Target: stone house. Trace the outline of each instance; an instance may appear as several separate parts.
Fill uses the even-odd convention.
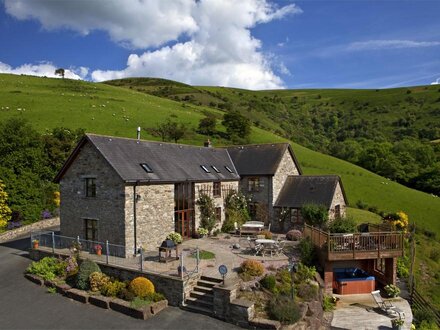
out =
[[[285,232],[297,226],[301,227],[304,223],[300,213],[302,206],[308,203],[321,204],[328,208],[330,220],[345,216],[345,211],[347,200],[340,177],[335,175],[327,176],[304,176],[298,161],[289,143],[278,143],[276,144],[263,144],[227,147],[228,151],[240,177],[239,187],[242,192],[248,196],[249,212],[253,220],[263,221],[267,225],[271,224],[271,230]]]
[[[175,231],[181,233],[183,237],[191,237],[199,226],[199,213],[195,202],[202,192],[209,194],[214,200],[219,227],[224,219],[224,198],[229,191],[238,189],[239,175],[226,149],[200,147],[87,134],[79,143],[55,178],[60,185],[61,201],[60,211],[62,235],[72,237],[78,236],[83,239],[103,242],[107,240],[113,244],[125,246],[125,255],[129,256],[136,252],[141,246],[150,250],[156,249],[169,233]]]

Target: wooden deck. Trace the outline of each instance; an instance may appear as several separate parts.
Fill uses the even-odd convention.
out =
[[[305,224],[304,232],[304,236],[310,238],[313,243],[325,257],[328,261],[387,258],[399,257],[403,255],[403,233],[394,231],[386,232],[353,233],[349,234],[335,234],[323,231],[317,228]]]

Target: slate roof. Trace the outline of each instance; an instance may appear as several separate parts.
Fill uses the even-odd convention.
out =
[[[287,143],[277,143],[275,144],[266,144],[250,145],[227,147],[227,149],[237,169],[239,175],[244,176],[259,175],[274,175],[284,154],[288,149],[300,174],[302,172],[298,162],[289,144]]]
[[[332,202],[336,187],[339,182],[343,195],[347,204],[347,199],[339,176],[335,175],[328,175],[326,176],[289,176],[286,181],[282,189],[274,206],[277,207],[283,207],[300,208],[305,204],[309,203],[320,204],[330,207]]]
[[[54,181],[59,182],[67,169],[74,160],[82,147],[86,143],[91,143],[103,156],[125,182],[173,182],[192,181],[197,182],[239,180],[239,176],[226,149],[220,148],[211,148],[150,141],[86,134],[56,177]],[[152,170],[151,174],[142,168],[141,163],[146,163]],[[206,173],[200,165],[206,166],[210,173]],[[211,166],[216,167],[220,172],[219,174]],[[224,166],[229,167],[233,172],[232,174]]]

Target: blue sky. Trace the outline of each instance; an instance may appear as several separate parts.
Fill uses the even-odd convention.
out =
[[[152,0],[61,0],[2,0],[0,10],[0,72],[53,76],[56,66],[68,69],[68,77],[96,81],[134,76],[153,76],[176,80],[196,85],[215,85],[257,89],[284,88],[384,88],[434,83],[440,76],[440,1],[406,0],[285,1],[243,0],[238,1],[214,0],[182,0],[178,1]]]

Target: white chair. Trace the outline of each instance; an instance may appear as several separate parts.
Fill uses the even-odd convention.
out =
[[[404,311],[393,305],[391,302],[383,300],[380,294],[380,290],[377,290],[370,293],[373,297],[373,298],[379,307],[380,309],[389,314],[396,314],[398,315],[400,319],[405,319],[405,315]]]

